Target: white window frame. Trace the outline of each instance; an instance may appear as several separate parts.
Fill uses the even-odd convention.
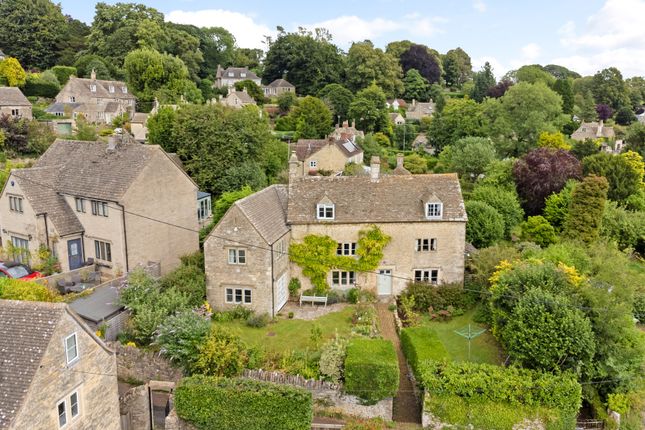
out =
[[[103,240],[95,239],[94,241],[95,255],[95,259],[107,262],[112,262],[111,243]]]
[[[75,103],[75,96],[69,96],[69,100],[71,103]]]
[[[91,84],[90,87],[90,91],[92,92],[96,92],[96,86],[95,84]]]
[[[343,271],[335,270],[331,272],[332,286],[345,287],[352,286],[356,284],[356,273],[353,271]]]
[[[235,265],[246,265],[247,259],[246,248],[228,248],[227,255],[228,253],[228,264]]]
[[[355,242],[343,243],[339,242],[337,247],[336,254],[340,256],[355,256],[356,254],[357,243]]]
[[[10,211],[19,213],[23,213],[24,212],[23,207],[23,198],[19,196],[11,195],[9,195],[9,197]]]
[[[67,412],[66,399],[63,399],[56,404],[56,410],[58,421],[58,428],[62,428],[66,427],[68,423],[67,418]],[[62,406],[62,413],[61,415],[60,408],[61,404]],[[63,417],[64,422],[61,423],[61,417]]]
[[[230,304],[244,304],[242,305],[252,304],[252,289],[248,288],[225,287],[225,303]]]
[[[443,214],[443,204],[440,202],[430,202],[426,203],[426,218],[431,219],[441,219]]]
[[[92,215],[99,216],[108,217],[108,203],[103,201],[97,200],[91,200],[92,211]]]
[[[425,283],[429,283],[435,285],[439,284],[439,269],[435,268],[426,268],[422,269],[414,269],[414,282]]]
[[[127,94],[128,92],[128,90],[126,86],[123,86],[122,89],[122,93]]]
[[[66,360],[66,364],[69,365],[74,363],[78,361],[80,357],[80,354],[78,342],[78,337],[76,331],[70,335],[64,338],[64,347]],[[74,338],[74,347],[76,355],[70,359],[69,352],[70,348],[68,346],[68,339],[72,339],[70,338]]]
[[[416,248],[415,248],[417,252],[425,252],[436,251],[437,249],[437,239],[435,238],[425,238],[421,239],[416,239]]]
[[[279,260],[287,254],[286,250],[285,241],[282,239],[276,243],[274,247],[274,251],[276,255],[276,260]]]
[[[315,160],[310,160],[309,165],[310,168],[317,168],[317,161]]]
[[[317,209],[316,216],[317,214],[317,219],[322,220],[331,220],[335,219],[335,205],[331,204],[319,204],[317,205]]]
[[[78,417],[81,413],[80,408],[80,395],[77,389],[71,393],[69,395],[70,408],[69,408],[71,419],[73,420]],[[74,414],[74,404],[72,401],[72,397],[76,395],[76,414]]]
[[[110,93],[114,93],[115,91],[115,87],[113,85],[109,85],[109,91]]]
[[[80,197],[75,197],[75,199],[76,211],[79,212],[85,213],[86,212],[85,207],[85,199]]]

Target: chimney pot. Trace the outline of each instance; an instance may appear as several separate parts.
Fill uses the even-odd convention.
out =
[[[397,167],[403,167],[404,161],[404,155],[402,153],[398,153],[397,156]]]
[[[91,79],[94,80],[96,79],[96,74],[95,69],[92,69],[91,74]]]
[[[296,151],[292,151],[291,154],[289,161],[289,180],[290,180],[298,176],[298,169],[299,163],[297,158]]]
[[[378,181],[380,174],[380,158],[377,156],[372,156],[370,162],[370,173],[371,181]]]

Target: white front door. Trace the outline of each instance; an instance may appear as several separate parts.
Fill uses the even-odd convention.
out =
[[[286,304],[289,295],[288,292],[287,277],[286,273],[280,277],[276,283],[276,307],[275,311],[276,313]]]
[[[381,269],[378,271],[377,284],[377,293],[379,296],[386,295],[392,295],[392,271],[389,269]]]

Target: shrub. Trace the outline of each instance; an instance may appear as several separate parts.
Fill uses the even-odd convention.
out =
[[[62,87],[65,85],[69,79],[71,75],[77,75],[77,68],[70,66],[62,66],[58,65],[51,68],[51,70],[54,74]]]
[[[352,339],[348,345],[345,363],[345,390],[350,394],[357,395],[367,404],[373,404],[383,399],[394,396],[399,387],[399,372],[397,356],[391,341],[379,339]]]
[[[214,313],[212,317],[212,321],[223,322],[229,322],[235,320],[246,320],[250,318],[254,313],[254,311],[242,305],[238,305],[230,309],[225,311],[219,312]]]
[[[347,291],[347,301],[352,304],[354,304],[358,303],[359,295],[359,289],[354,287]]]
[[[466,211],[468,215],[468,219],[466,227],[466,240],[478,248],[484,248],[489,246],[502,239],[504,232],[505,225],[503,217],[492,207],[486,203],[478,201],[468,201],[466,204]]]
[[[324,379],[338,384],[343,378],[344,365],[348,341],[347,339],[336,334],[334,338],[328,341],[322,348],[319,366],[319,370],[321,375]]]
[[[542,247],[545,247],[556,242],[558,239],[554,227],[542,216],[530,216],[522,225],[521,239],[524,240],[533,242]]]
[[[301,288],[301,281],[297,278],[291,278],[291,279],[288,285],[289,295],[294,301],[298,296],[298,293]]]
[[[294,317],[294,312],[290,311],[288,314],[288,318],[291,319],[295,318]]]
[[[373,306],[366,304],[358,304],[354,310],[352,318],[352,325],[353,323],[352,332],[367,337],[372,337],[377,336],[379,332],[378,327],[378,321],[375,308]]]
[[[14,279],[4,278],[0,278],[0,299],[30,301],[53,302],[61,301],[61,297],[54,291],[43,285],[33,282],[28,282]]]
[[[209,332],[210,328],[210,321],[190,311],[185,311],[169,317],[158,327],[155,343],[160,346],[161,353],[174,362],[178,364],[187,371],[190,371],[199,352],[199,347],[202,343]]]
[[[523,218],[524,212],[520,204],[517,194],[513,191],[508,191],[498,187],[490,186],[476,186],[471,195],[471,200],[480,201],[486,203],[498,211],[504,220],[504,235],[509,238],[513,228],[521,223]]]
[[[55,98],[61,87],[55,74],[50,71],[46,71],[39,74],[35,73],[27,75],[26,82],[22,92],[27,96],[35,96],[49,98]]]
[[[205,273],[199,266],[182,264],[182,265],[162,278],[160,282],[160,288],[165,289],[173,288],[187,295],[191,306],[196,306],[204,302],[206,295],[206,284]]]
[[[201,430],[263,430],[276,427],[277,422],[281,430],[310,430],[313,416],[312,396],[310,392],[301,388],[245,379],[223,379],[201,376],[196,376],[182,379],[175,390],[175,404],[178,416],[196,425]]]
[[[569,213],[566,219],[564,233],[567,237],[589,243],[598,238],[601,225],[607,197],[608,183],[605,178],[591,175],[586,177],[574,187],[569,208]]]
[[[433,285],[426,283],[415,283],[409,283],[406,289],[403,293],[404,296],[414,296],[415,301],[413,310],[420,312],[425,312],[431,307],[437,310],[442,310],[446,309],[450,306],[457,308],[468,308],[472,303],[470,295],[465,292],[463,286],[459,283],[454,283],[438,285]]]
[[[248,356],[246,348],[244,344],[238,336],[233,334],[228,331],[216,326],[212,326],[210,332],[205,340],[198,348],[199,353],[191,369],[193,373],[200,373],[206,375],[232,377],[240,374],[248,360]]]
[[[420,372],[427,360],[431,360],[440,361],[448,358],[448,353],[443,344],[439,339],[435,331],[428,327],[410,327],[401,330],[400,337],[402,350],[416,377],[420,378]]]
[[[246,320],[246,325],[250,327],[259,328],[265,327],[270,321],[271,319],[267,312],[262,314],[258,315],[253,315],[249,316]]]

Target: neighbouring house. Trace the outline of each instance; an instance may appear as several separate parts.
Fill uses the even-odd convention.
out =
[[[92,259],[114,275],[124,273],[139,264],[146,264],[150,261],[160,262],[162,273],[166,273],[179,265],[181,256],[197,251],[199,247],[196,193],[197,187],[190,177],[158,145],[141,145],[132,141],[120,142],[118,137],[111,137],[109,143],[56,140],[31,168],[12,170],[0,195],[0,223],[2,244],[12,244],[13,256],[16,260],[26,262],[42,247],[49,249],[59,260],[63,271],[76,269]]]
[[[421,149],[429,154],[434,155],[436,151],[434,147],[430,143],[426,134],[424,133],[419,133],[412,143],[412,149],[415,150]]]
[[[277,79],[269,84],[263,87],[265,97],[276,97],[282,94],[287,92],[291,92],[295,94],[295,86],[284,79]]]
[[[32,119],[32,105],[19,89],[15,87],[0,87],[0,115],[8,115],[14,118],[24,118],[30,120]]]
[[[398,98],[400,99],[390,99],[386,100],[386,107],[389,109],[397,110],[400,108],[405,109],[407,108],[407,104],[405,100]]]
[[[395,125],[404,125],[405,123],[405,119],[400,113],[396,112],[389,113],[389,115],[391,122]]]
[[[67,304],[4,300],[0,300],[0,345],[2,369],[0,373],[0,429],[14,430],[47,430],[63,428],[121,430],[120,420],[116,357],[114,352],[108,348]]]
[[[337,124],[333,132],[328,137],[338,140],[344,139],[348,139],[354,142],[356,137],[364,138],[364,132],[360,130],[356,129],[355,122],[356,121],[352,121],[351,127],[348,121],[344,121],[341,127]]]
[[[316,175],[322,172],[332,174],[337,174],[343,171],[346,165],[349,163],[363,164],[363,151],[358,145],[348,138],[342,139],[337,139],[331,137],[327,139],[300,139],[292,146],[298,165],[298,175]]]
[[[109,124],[118,116],[125,114],[131,116],[135,113],[136,97],[129,92],[127,85],[123,82],[96,79],[96,72],[92,70],[90,78],[79,78],[72,76],[58,94],[55,99],[54,103],[47,108],[46,112],[58,116],[70,116],[75,119],[81,114],[88,122]]]
[[[413,98],[411,106],[409,106],[406,112],[406,118],[420,121],[423,117],[427,117],[432,116],[435,111],[435,105],[433,101],[427,102],[417,102]]]
[[[141,143],[145,143],[147,140],[148,129],[147,128],[147,121],[150,114],[144,113],[140,113],[135,113],[130,121],[130,126],[131,132],[135,140]]]
[[[379,157],[373,157],[369,176],[303,177],[298,171],[298,162],[292,154],[288,186],[274,185],[237,202],[225,215],[207,239],[204,248],[209,302],[216,310],[238,305],[274,315],[286,301],[285,287],[291,278],[300,278],[303,290],[313,287],[298,265],[288,262],[287,252],[291,243],[300,243],[310,234],[329,236],[338,243],[337,255],[356,256],[359,231],[376,226],[392,238],[379,265],[374,271],[362,273],[330,269],[326,281],[333,289],[346,290],[355,286],[371,290],[384,298],[400,294],[411,280],[430,284],[463,283],[464,277],[465,229],[467,217],[457,174],[410,175],[403,165],[403,157],[399,156],[394,174],[381,175]]]
[[[256,74],[245,67],[231,67],[224,69],[218,64],[214,84],[218,88],[231,88],[238,82],[247,80],[251,80],[259,86],[261,86],[261,79]]]
[[[571,139],[579,141],[583,141],[587,139],[603,139],[611,140],[615,139],[615,133],[613,127],[605,126],[602,120],[598,122],[582,122],[578,129],[571,135]]]
[[[200,227],[208,223],[212,216],[212,211],[211,194],[207,192],[201,191],[197,191],[197,202],[198,220]]]
[[[290,240],[290,230],[286,222],[286,217],[288,193],[286,185],[273,185],[235,202],[208,236],[204,244],[205,266],[207,281],[207,299],[214,309],[224,309],[240,305],[254,309],[257,313],[267,313],[273,316],[281,309],[288,300],[289,266],[288,248]]]
[[[245,106],[250,105],[256,105],[256,102],[247,92],[245,87],[242,91],[229,91],[228,95],[220,100],[225,105],[234,108],[239,109]]]

